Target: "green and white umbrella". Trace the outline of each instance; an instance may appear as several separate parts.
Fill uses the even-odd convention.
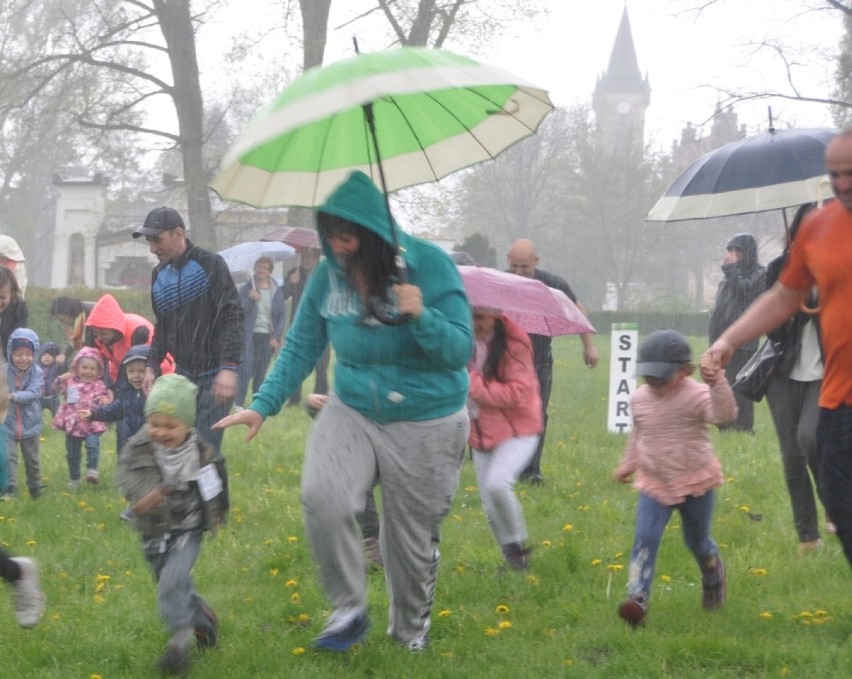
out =
[[[260,111],[229,150],[211,187],[221,198],[260,207],[285,206],[318,206],[354,170],[362,170],[387,192],[438,180],[455,171],[494,157],[522,138],[532,134],[552,107],[547,92],[501,70],[443,50],[404,47],[382,52],[360,54],[350,59],[307,71]],[[376,138],[372,138],[368,117],[373,112]]]

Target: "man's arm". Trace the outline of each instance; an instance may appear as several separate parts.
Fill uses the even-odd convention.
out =
[[[707,369],[710,373],[727,364],[736,350],[744,344],[775,328],[797,311],[808,292],[793,289],[776,282],[769,290],[764,293],[730,326],[722,334],[705,353],[703,360],[709,363]]]
[[[594,368],[597,366],[599,359],[599,355],[593,341],[593,334],[589,333],[580,334],[580,338],[583,345],[583,353],[585,365],[590,368]],[[577,300],[576,305],[583,314],[584,316],[589,317],[585,307]]]

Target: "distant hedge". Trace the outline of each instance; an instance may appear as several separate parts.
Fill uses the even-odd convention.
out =
[[[640,337],[656,330],[666,328],[676,330],[687,336],[706,337],[708,332],[709,313],[705,312],[674,312],[652,311],[643,312],[619,311],[589,311],[589,318],[599,335],[610,335],[612,324],[617,323],[638,323]]]

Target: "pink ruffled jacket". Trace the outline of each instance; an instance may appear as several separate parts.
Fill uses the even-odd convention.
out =
[[[472,418],[469,440],[470,445],[478,450],[491,450],[499,443],[510,438],[542,433],[543,417],[537,375],[534,368],[532,346],[528,335],[514,322],[502,315],[507,335],[507,348],[497,368],[499,378],[486,381],[478,370],[469,369],[470,383],[469,398],[475,401],[478,411],[477,416]]]
[[[634,422],[623,459],[615,473],[619,475],[635,474],[633,487],[665,505],[681,504],[688,496],[701,496],[724,481],[721,465],[712,448],[708,426],[725,424],[736,419],[737,408],[733,393],[725,377],[724,370],[720,370],[713,385],[702,384],[691,378],[684,379],[671,391],[662,397],[657,396],[649,386],[641,385],[631,397],[631,408]]]
[[[71,376],[66,380],[56,378],[57,392],[65,397],[58,409],[53,421],[53,428],[64,431],[66,435],[78,438],[84,438],[89,435],[102,433],[107,428],[104,422],[83,420],[76,415],[78,410],[90,410],[108,403],[112,400],[110,392],[101,378],[86,382],[82,381],[77,375],[79,362],[83,357],[95,360],[100,368],[100,378],[104,373],[104,361],[99,351],[89,347],[82,347],[75,356],[71,368]]]

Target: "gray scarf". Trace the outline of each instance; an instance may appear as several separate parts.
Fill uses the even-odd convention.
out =
[[[186,490],[190,481],[196,480],[199,469],[199,456],[196,429],[190,429],[190,435],[184,443],[175,449],[169,449],[152,442],[156,461],[162,472],[164,484],[169,488],[179,490]]]

